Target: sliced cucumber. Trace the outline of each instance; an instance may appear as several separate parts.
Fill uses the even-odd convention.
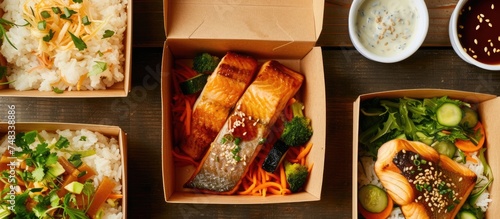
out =
[[[465,126],[463,127],[471,128],[475,127],[478,122],[478,115],[476,111],[468,107],[464,107],[463,110],[464,114],[460,122],[460,125]]]
[[[453,157],[456,152],[457,148],[452,142],[445,140],[446,141],[442,141],[438,142],[433,146],[436,151],[438,151],[439,154],[442,154],[451,158]]]
[[[418,138],[419,139],[415,139],[425,144],[430,145],[433,143],[434,139],[434,137],[430,136],[432,137],[427,136],[425,133],[417,131],[416,133],[415,133]]]
[[[477,219],[476,215],[469,211],[465,210],[466,211],[461,211],[457,214],[456,218],[461,219]]]
[[[268,154],[264,161],[262,165],[262,169],[268,172],[273,173],[277,168],[282,161],[285,156],[285,155],[289,148],[285,143],[279,140],[278,140]]]
[[[180,87],[182,92],[185,94],[193,94],[198,92],[202,90],[207,82],[208,74],[199,74],[187,80],[180,83]]]
[[[375,213],[379,213],[383,211],[387,206],[388,204],[388,200],[387,193],[382,189],[374,185],[370,184],[369,184],[360,188],[359,192],[358,193],[358,198],[363,208],[370,212]]]
[[[445,103],[439,107],[436,112],[436,115],[438,123],[444,126],[453,127],[459,125],[459,124],[462,119],[462,111],[459,106],[456,105],[452,103]]]

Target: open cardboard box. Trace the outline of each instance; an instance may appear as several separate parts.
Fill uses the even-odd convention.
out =
[[[54,132],[58,130],[64,130],[68,129],[73,131],[82,129],[86,129],[94,132],[98,132],[109,138],[114,138],[119,142],[122,164],[122,177],[121,181],[123,198],[121,200],[121,204],[122,208],[123,218],[127,218],[127,159],[127,144],[126,133],[120,128],[116,126],[96,125],[88,124],[66,123],[59,123],[37,122],[21,122],[13,124],[9,124],[6,122],[2,122],[0,125],[0,136],[8,135],[8,130],[12,130],[12,128],[8,128],[14,126],[16,134],[22,132],[26,132],[34,130],[40,131],[44,130],[48,132]]]
[[[500,107],[500,98],[494,95],[470,92],[452,90],[432,89],[412,89],[408,90],[398,90],[365,94],[358,97],[354,103],[353,108],[353,168],[352,172],[353,176],[352,185],[352,214],[354,219],[358,217],[358,138],[359,133],[360,107],[361,102],[373,98],[400,98],[404,97],[417,98],[426,98],[446,96],[454,99],[458,99],[469,103],[478,105],[478,111],[480,119],[486,131],[486,143],[487,147],[486,154],[487,160],[493,172],[494,177],[500,176],[500,159],[496,159],[500,154],[500,137],[497,132],[500,130],[500,117],[498,114]],[[494,201],[490,203],[486,216],[488,218],[493,218],[500,213],[500,205],[498,201],[495,201],[498,197],[500,193],[500,181],[494,180],[490,188],[490,196]]]
[[[166,202],[171,203],[241,204],[274,203],[312,201],[320,200],[323,177],[325,147],[326,117],[325,113],[326,105],[323,64],[321,49],[314,46],[319,36],[322,26],[324,1],[318,0],[305,0],[282,1],[278,4],[263,0],[237,1],[232,4],[225,2],[202,0],[173,0],[164,2],[164,11],[165,27],[167,39],[164,47],[162,69],[162,159],[164,194]],[[307,116],[311,118],[314,131],[314,135],[311,140],[314,145],[308,157],[308,163],[315,163],[304,192],[283,196],[270,196],[264,197],[233,195],[214,195],[193,193],[182,189],[183,185],[192,174],[194,167],[181,168],[175,167],[172,154],[172,128],[171,97],[172,99],[171,78],[174,60],[191,59],[200,52],[209,52],[221,57],[228,51],[241,52],[253,56],[262,62],[270,59],[274,59],[295,70],[305,75],[305,81],[298,95],[305,105]]]
[[[126,97],[130,91],[131,83],[131,74],[132,52],[132,23],[133,9],[132,11],[133,0],[128,0],[126,9],[127,11],[127,27],[124,33],[123,44],[124,45],[123,50],[125,60],[123,64],[123,71],[124,77],[123,81],[114,84],[113,86],[106,88],[106,90],[80,91],[65,91],[59,94],[54,92],[48,91],[29,90],[25,91],[19,91],[9,87],[8,85],[0,85],[0,96],[11,97],[37,97],[60,98],[87,98],[110,97]]]

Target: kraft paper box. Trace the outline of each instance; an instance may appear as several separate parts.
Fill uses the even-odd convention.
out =
[[[500,98],[494,95],[453,90],[433,89],[411,89],[407,90],[396,90],[365,94],[359,96],[354,103],[353,108],[353,154],[352,173],[353,177],[352,184],[352,214],[353,218],[358,218],[358,207],[358,144],[360,113],[360,105],[363,101],[375,98],[399,98],[406,97],[422,99],[420,98],[427,98],[447,96],[453,99],[458,99],[469,103],[478,105],[478,109],[479,117],[485,129],[486,135],[486,143],[487,147],[486,154],[487,160],[493,172],[493,176],[500,176],[500,159],[494,159],[500,155],[500,136],[497,131],[500,130],[500,117],[498,113],[500,108]],[[490,188],[490,194],[493,199],[486,213],[486,218],[495,218],[500,212],[500,205],[496,198],[500,192],[500,181],[494,180]]]
[[[326,125],[326,106],[323,64],[321,48],[314,47],[322,28],[324,2],[319,0],[267,1],[254,0],[244,1],[173,0],[164,2],[164,12],[166,39],[163,56],[162,73],[162,153],[164,194],[167,203],[244,204],[276,203],[310,201],[320,200],[324,165]],[[304,102],[306,110],[306,116],[311,117],[314,133],[312,138],[313,146],[308,158],[308,163],[314,163],[305,191],[291,195],[279,196],[275,195],[263,197],[236,195],[213,195],[194,193],[184,190],[182,186],[192,174],[194,167],[179,168],[174,165],[172,154],[172,114],[170,108],[172,93],[171,85],[172,81],[171,77],[173,64],[175,60],[192,59],[197,53],[208,52],[221,57],[228,51],[239,52],[253,56],[261,62],[273,59],[305,75],[305,80],[299,93],[300,99]]]

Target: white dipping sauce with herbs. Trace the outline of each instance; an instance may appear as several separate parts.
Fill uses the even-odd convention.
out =
[[[383,56],[394,56],[403,51],[411,43],[413,35],[416,30],[418,15],[417,9],[413,3],[413,0],[365,0],[359,8],[356,20],[356,33],[363,46],[373,53]]]

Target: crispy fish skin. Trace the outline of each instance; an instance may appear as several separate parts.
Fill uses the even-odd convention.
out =
[[[468,168],[459,164],[445,155],[440,155],[435,149],[421,142],[396,139],[388,142],[380,147],[375,165],[375,172],[391,198],[400,206],[405,218],[454,218],[474,187],[477,176]],[[452,189],[451,193],[440,194],[443,189]],[[449,195],[453,196],[457,199],[451,200],[447,198]],[[416,189],[418,185],[424,185],[424,188]],[[401,160],[399,159],[405,156],[410,159]],[[409,167],[401,169],[401,166]],[[425,163],[421,161],[425,159]]]
[[[207,83],[201,93],[194,105],[193,110],[191,124],[191,133],[181,145],[181,150],[195,160],[200,160],[203,156],[211,143],[215,138],[238,100],[253,79],[257,71],[258,65],[257,60],[252,57],[232,52],[228,52],[221,60],[219,64],[212,74],[207,80]]]
[[[273,126],[279,115],[286,105],[289,99],[293,97],[300,88],[304,79],[303,75],[287,68],[275,60],[264,63],[256,77],[255,81],[249,86],[236,105],[235,109],[222,128],[195,172],[191,178],[184,186],[188,188],[193,188],[205,193],[224,194],[232,194],[236,191],[241,180],[247,172],[250,165],[259,152],[264,141],[270,132],[270,128]]]

